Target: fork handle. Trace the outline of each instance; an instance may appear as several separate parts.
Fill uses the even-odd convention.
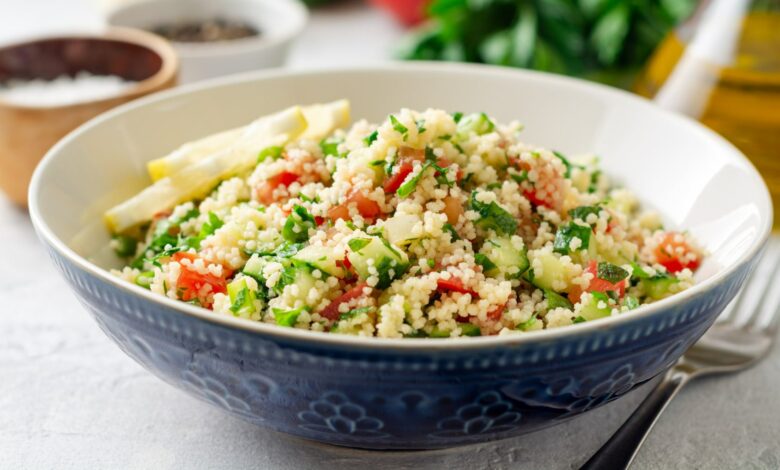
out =
[[[692,375],[675,365],[665,375],[663,379],[650,393],[635,411],[597,452],[582,466],[580,470],[627,469],[635,457],[639,449],[660,415],[675,395],[690,379]]]

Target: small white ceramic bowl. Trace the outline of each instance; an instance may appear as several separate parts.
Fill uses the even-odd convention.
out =
[[[118,7],[107,14],[107,22],[111,25],[151,30],[161,24],[220,18],[246,21],[260,31],[260,36],[226,41],[202,43],[173,42],[181,63],[180,81],[185,83],[237,73],[283,65],[293,42],[302,32],[309,17],[306,8],[296,0],[141,0]]]

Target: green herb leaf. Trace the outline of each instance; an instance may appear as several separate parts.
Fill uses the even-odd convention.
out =
[[[394,115],[390,115],[389,118],[394,130],[403,135],[405,139],[408,132],[408,128],[402,124],[397,119]]]
[[[371,243],[371,239],[367,238],[353,238],[348,241],[348,245],[351,251],[357,253],[370,243]]]
[[[588,321],[582,316],[577,316],[573,321],[574,324],[582,323]]]
[[[289,242],[294,243],[301,243],[309,240],[309,229],[316,228],[315,218],[310,215],[305,207],[296,204],[288,217],[282,229],[282,237]]]
[[[518,325],[518,326],[515,328],[523,331],[527,331],[529,329],[535,324],[537,320],[537,316],[533,316],[526,321]]]
[[[483,203],[477,200],[477,191],[471,193],[470,202],[470,208],[479,213],[480,217],[476,222],[476,225],[484,229],[493,229],[497,234],[510,235],[516,233],[518,222],[511,214],[501,207],[494,201],[487,203]]]
[[[359,308],[352,309],[344,313],[340,314],[339,320],[345,320],[350,319],[364,313],[369,313],[375,308],[371,307],[361,307]]]
[[[246,286],[238,292],[234,301],[229,308],[234,314],[239,312],[246,302],[246,301],[249,296],[249,290]]]
[[[370,135],[363,139],[364,142],[366,146],[370,146],[378,137],[378,132],[379,131],[375,130]]]
[[[341,155],[338,150],[338,146],[344,141],[339,138],[330,136],[332,137],[327,137],[322,140],[319,145],[322,151],[324,156],[329,156],[342,157],[345,155]]]
[[[586,223],[587,217],[591,214],[599,215],[601,209],[597,206],[580,206],[575,208],[568,211],[568,215],[573,219],[579,219]]]
[[[460,237],[454,227],[449,223],[445,223],[443,227],[444,230],[451,234],[451,240],[454,241],[460,240]]]
[[[559,227],[556,233],[553,245],[553,251],[560,254],[565,255],[569,254],[571,250],[571,241],[575,238],[582,240],[578,250],[588,250],[592,229],[589,227],[570,222]]]
[[[548,309],[561,308],[565,308],[570,310],[574,309],[572,303],[566,298],[555,292],[550,289],[543,289],[544,296],[547,301]]]
[[[114,251],[118,256],[122,258],[126,258],[132,256],[136,253],[138,242],[135,238],[125,235],[118,234],[112,237],[114,243],[112,244]]]
[[[285,311],[281,309],[275,308],[272,309],[277,324],[282,326],[293,327],[297,321],[298,317],[305,309],[305,307],[301,307],[299,308]]]
[[[270,146],[265,148],[259,152],[258,157],[258,163],[264,162],[267,158],[271,158],[274,160],[280,158],[283,151],[283,147],[279,146]]]
[[[397,195],[401,198],[405,198],[412,194],[416,188],[424,174],[427,169],[431,167],[431,162],[426,161],[423,165],[420,171],[416,175],[409,179],[400,186],[396,192]]]
[[[620,267],[610,263],[604,262],[599,262],[597,266],[597,277],[613,284],[617,283],[628,277],[629,275],[628,271]]]
[[[483,273],[487,273],[497,268],[497,265],[486,256],[482,253],[477,253],[473,256],[475,256],[475,263],[483,267]]]

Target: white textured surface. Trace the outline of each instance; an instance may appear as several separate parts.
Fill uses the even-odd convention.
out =
[[[432,452],[365,452],[320,445],[261,429],[228,417],[151,376],[115,347],[83,310],[47,258],[35,236],[27,215],[0,196],[0,468],[192,468],[342,469],[372,467],[377,469],[464,468],[576,468],[612,433],[647,391],[647,387],[569,423],[520,438],[482,445]],[[768,360],[739,375],[705,379],[690,386],[673,402],[643,448],[634,469],[702,468],[780,469],[780,348],[776,348]],[[292,67],[330,66],[377,60],[386,55],[399,32],[389,20],[354,3],[315,14],[312,24],[291,58]],[[97,16],[75,0],[3,0],[0,4],[0,41],[41,31],[99,24]]]

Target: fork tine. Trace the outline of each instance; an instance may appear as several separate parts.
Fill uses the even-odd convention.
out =
[[[780,251],[774,242],[771,241],[756,269],[750,277],[751,288],[750,297],[755,298],[749,308],[742,308],[737,312],[737,316],[734,321],[737,326],[747,328],[752,328],[756,326],[760,318],[763,318],[765,312],[772,312],[767,308],[769,304],[769,299],[773,297],[771,294],[775,290],[777,278],[780,271]]]
[[[756,308],[754,309],[755,313],[751,319],[747,322],[746,327],[755,329],[772,331],[778,321],[778,311],[780,308],[780,287],[777,282],[780,277],[780,263],[775,265],[767,281],[767,287],[762,293],[761,298]]]

